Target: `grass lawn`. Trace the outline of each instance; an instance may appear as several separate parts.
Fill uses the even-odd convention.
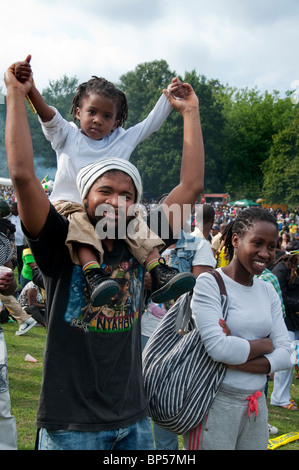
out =
[[[43,353],[46,335],[46,328],[42,327],[34,327],[29,332],[22,336],[15,336],[15,332],[18,328],[18,323],[6,323],[1,325],[3,330],[7,349],[8,359],[8,372],[12,414],[16,418],[18,439],[18,448],[21,450],[33,450],[35,445],[36,431],[35,422],[41,383],[43,363]],[[29,354],[39,361],[37,363],[25,362],[25,356]]]
[[[41,382],[43,363],[43,352],[46,336],[46,329],[42,327],[34,327],[28,333],[23,336],[15,336],[15,332],[18,328],[17,323],[6,323],[1,325],[3,329],[8,353],[8,371],[12,411],[17,423],[18,439],[18,446],[19,450],[34,450],[36,432],[35,421]],[[290,432],[299,432],[299,411],[290,411],[269,405],[269,422],[279,429],[278,435],[269,437],[274,438]],[[294,376],[291,392],[292,397],[299,405],[299,382]],[[299,439],[277,448],[275,452],[282,450],[299,450]],[[29,354],[39,361],[36,363],[26,362],[24,359],[27,354]],[[269,381],[268,402],[273,386],[273,382]],[[180,446],[183,442],[180,438]]]

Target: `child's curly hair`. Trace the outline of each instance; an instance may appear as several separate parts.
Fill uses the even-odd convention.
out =
[[[115,87],[113,83],[110,82],[103,78],[92,76],[92,78],[86,82],[83,83],[78,86],[77,91],[73,99],[71,113],[73,116],[73,121],[76,122],[76,113],[77,107],[81,107],[82,99],[92,94],[97,94],[114,100],[117,105],[117,114],[116,118],[119,122],[118,127],[123,126],[128,116],[128,105],[126,95],[122,91]]]

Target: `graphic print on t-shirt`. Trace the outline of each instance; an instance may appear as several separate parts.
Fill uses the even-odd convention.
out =
[[[133,258],[129,261],[123,262],[117,265],[111,266],[102,265],[102,267],[111,278],[118,282],[119,286],[119,292],[106,305],[99,307],[93,307],[90,305],[86,289],[86,282],[80,266],[74,266],[67,309],[65,313],[65,319],[71,326],[82,330],[86,332],[92,332],[109,333],[129,330],[138,319],[139,315],[139,303],[143,277],[143,269]]]

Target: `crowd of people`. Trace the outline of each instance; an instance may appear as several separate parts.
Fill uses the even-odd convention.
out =
[[[232,262],[233,257],[225,246],[225,235],[229,226],[231,226],[248,212],[248,207],[236,210],[228,207],[227,213],[224,208],[217,205],[204,204],[200,206],[196,205],[189,219],[188,232],[182,230],[179,241],[167,248],[162,255],[169,265],[183,272],[190,271],[197,277],[204,272],[221,266],[222,268]],[[12,258],[13,266],[18,268],[19,282],[23,279],[23,286],[12,295],[8,296],[0,295],[3,309],[7,309],[9,316],[19,323],[19,329],[15,335],[22,335],[28,332],[32,327],[40,325],[46,326],[45,303],[45,295],[42,277],[31,252],[25,241],[24,234],[21,228],[15,198],[6,198],[10,202],[10,214],[4,218],[13,222],[15,229],[9,238],[13,254]],[[277,243],[274,258],[269,266],[263,270],[259,277],[273,284],[280,298],[282,314],[292,341],[298,340],[299,324],[294,326],[289,313],[287,316],[285,311],[294,313],[298,307],[299,297],[299,279],[296,275],[299,257],[299,244],[297,230],[290,231],[291,227],[297,226],[298,209],[287,213],[271,210],[267,211],[272,223],[278,227]],[[293,367],[267,374],[267,380],[274,380],[272,393],[270,399],[270,404],[297,412],[298,408],[290,393],[293,376]],[[153,302],[150,297],[151,283],[147,277],[145,285],[148,289],[148,300],[142,316],[141,329],[143,349],[159,323],[175,300],[161,303]],[[165,430],[153,423],[153,431],[156,450],[179,450],[178,436]],[[193,434],[199,431],[195,429],[184,438],[185,445],[190,448],[189,442],[194,442]],[[276,434],[278,429],[268,423],[268,433]],[[22,246],[21,266],[17,250],[18,246]],[[226,263],[221,256],[222,250],[226,250]],[[284,234],[288,234],[287,243],[281,243],[284,239]],[[8,194],[15,194],[12,187]],[[25,265],[25,279],[22,275]],[[264,391],[267,398],[267,384]],[[162,202],[158,201],[152,209]],[[236,291],[235,283],[232,290]],[[217,420],[216,428],[220,426]],[[19,240],[17,247],[15,241]],[[244,374],[247,379],[249,374]],[[257,440],[262,436],[257,435]]]
[[[204,421],[183,436],[185,449],[267,449],[269,430],[266,396],[267,379],[272,373],[279,378],[276,390],[281,392],[282,379],[277,374],[289,372],[293,369],[291,340],[299,338],[297,328],[293,326],[292,339],[286,319],[298,310],[298,298],[293,297],[298,271],[298,249],[288,245],[276,264],[278,238],[285,231],[291,232],[291,243],[296,244],[296,233],[290,214],[280,215],[261,208],[223,210],[207,204],[195,206],[203,190],[204,174],[204,152],[198,100],[191,86],[174,79],[169,89],[164,91],[152,113],[134,128],[126,131],[120,127],[126,118],[126,99],[111,84],[96,78],[79,86],[73,104],[74,123],[70,125],[61,118],[59,112],[44,102],[34,85],[29,57],[9,67],[5,75],[7,91],[6,148],[9,171],[15,193],[3,194],[11,204],[17,202],[24,238],[21,268],[15,255],[22,290],[18,302],[28,318],[23,318],[17,333],[22,336],[39,322],[47,328],[42,385],[37,413],[37,448],[43,450],[168,450],[178,449],[178,438],[154,426],[154,436],[148,413],[142,373],[142,348],[179,294],[193,290],[192,310],[206,348],[213,360],[225,363],[227,367],[224,381]],[[180,181],[144,219],[129,210],[140,207],[142,183],[138,169],[129,162],[130,155],[137,144],[159,128],[173,108],[180,113],[184,122]],[[52,196],[48,197],[34,173],[33,155],[25,103],[26,96],[37,110],[45,135],[56,149],[59,168]],[[8,383],[5,379],[5,387],[0,387],[0,447],[16,448],[16,427],[11,415]],[[218,268],[227,288],[229,303],[227,322],[221,321],[221,304],[218,290],[206,272]],[[17,284],[12,272],[0,274],[0,292],[3,297],[14,297]],[[261,276],[269,268],[288,275],[280,293]],[[13,269],[11,240],[1,232],[1,266]],[[5,340],[0,330],[0,367],[7,372]],[[296,405],[284,390],[281,394],[288,403],[277,401],[274,405],[295,410]],[[123,219],[127,228],[134,227],[127,237],[120,237]],[[156,210],[158,223],[153,232],[152,216]],[[95,232],[104,220],[107,232]],[[177,207],[178,213],[171,213],[169,207]],[[99,150],[103,152],[102,160],[97,158]],[[104,212],[99,215],[98,208],[104,206]],[[144,285],[149,294],[144,297]],[[106,206],[114,207],[111,214]]]

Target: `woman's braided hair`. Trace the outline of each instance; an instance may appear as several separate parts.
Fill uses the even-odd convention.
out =
[[[73,99],[71,113],[73,116],[73,121],[76,122],[76,115],[77,107],[80,107],[83,99],[91,94],[97,94],[105,97],[114,100],[117,106],[117,114],[116,118],[119,122],[118,127],[123,126],[128,116],[128,104],[126,96],[122,91],[115,87],[113,83],[110,82],[103,78],[99,78],[94,76],[89,80],[81,84],[77,87],[77,91]]]
[[[235,232],[239,237],[242,237],[246,231],[250,230],[256,221],[265,221],[273,224],[278,230],[276,220],[274,216],[267,210],[260,207],[253,207],[241,211],[236,218],[236,219],[227,224],[222,234],[221,238],[224,242],[224,250],[230,261],[232,260],[234,253],[234,247],[232,243],[232,237]]]

